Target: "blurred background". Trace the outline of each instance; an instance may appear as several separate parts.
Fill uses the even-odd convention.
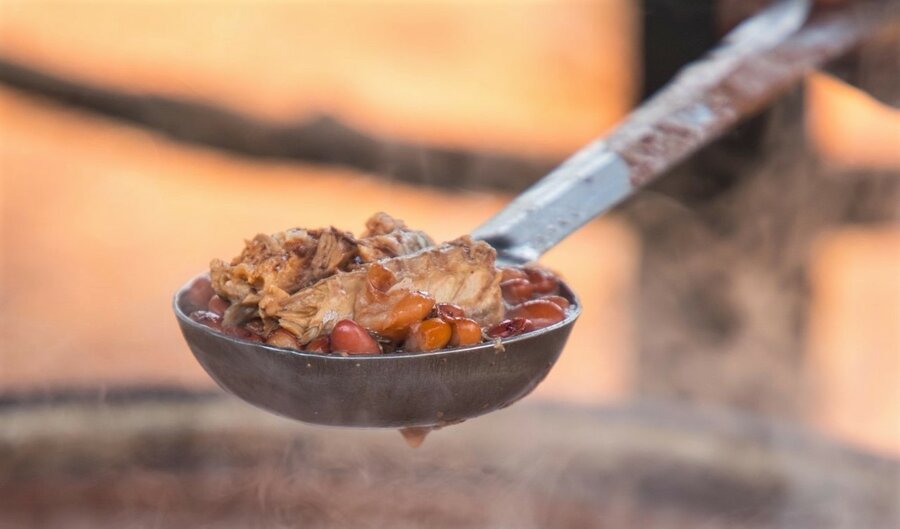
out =
[[[900,73],[896,20],[853,55],[815,74],[781,101],[681,166],[661,182],[569,238],[541,261],[559,272],[581,296],[585,310],[559,363],[532,396],[510,410],[438,432],[415,455],[397,455],[392,472],[370,463],[370,454],[405,453],[398,435],[296,426],[221,396],[183,343],[170,307],[171,293],[215,257],[231,258],[255,233],[331,225],[358,232],[371,212],[384,210],[443,241],[470,231],[571,152],[608,130],[683,65],[699,57],[748,10],[746,3],[603,0],[467,1],[31,1],[0,0],[0,444],[0,491],[19,491],[0,502],[0,526],[94,526],[102,519],[123,526],[194,526],[230,518],[239,526],[358,526],[355,510],[336,516],[326,491],[308,484],[390,479],[417,488],[431,476],[446,483],[477,467],[496,442],[548,453],[536,467],[560,473],[603,446],[605,462],[640,439],[653,454],[683,445],[687,459],[727,469],[732,444],[712,445],[726,430],[732,443],[786,427],[788,442],[768,433],[763,446],[782,455],[749,460],[797,477],[786,451],[808,442],[891,472],[873,491],[895,497],[900,440]],[[678,496],[650,520],[635,516],[671,491],[636,487],[633,475],[578,483],[579,490],[618,491],[602,517],[574,505],[542,507],[525,521],[519,506],[541,482],[533,470],[516,475],[524,459],[508,462],[509,480],[521,494],[505,491],[502,510],[458,510],[459,518],[441,518],[433,507],[401,513],[412,526],[522,526],[692,526],[679,512],[691,502],[714,503],[715,482],[692,499]],[[756,507],[724,501],[722,525],[698,510],[712,526],[793,526],[791,515],[761,516],[762,511],[827,503],[824,495],[800,498],[782,481],[738,494]],[[322,469],[304,480],[269,462],[305,451],[341,470],[342,481]],[[217,491],[181,506],[170,491],[189,483]],[[453,449],[459,467],[421,467]],[[253,496],[240,516],[222,506],[242,494]],[[220,453],[198,471],[177,454],[205,458]],[[868,510],[895,520],[897,505],[888,503]],[[668,439],[669,428],[695,436],[681,445]],[[757,485],[761,470],[746,462],[747,479]],[[238,465],[242,480],[215,481]],[[490,472],[471,479],[505,488]],[[424,487],[455,505],[469,500]],[[333,447],[353,447],[349,464]],[[110,492],[122,482],[142,493]],[[672,466],[649,465],[647,471],[668,474]],[[557,460],[548,447],[566,446]]]

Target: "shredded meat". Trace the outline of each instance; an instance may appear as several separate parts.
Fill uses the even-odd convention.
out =
[[[435,248],[425,249],[415,253],[360,266],[353,271],[335,274],[291,295],[272,287],[265,291],[259,305],[261,314],[267,318],[276,318],[280,326],[294,334],[304,343],[332,329],[337,322],[343,319],[351,319],[376,332],[389,328],[404,309],[402,305],[421,292],[436,303],[452,303],[464,309],[467,316],[484,325],[496,324],[503,316],[503,306],[499,284],[502,276],[495,266],[496,252],[488,244],[463,237]],[[392,273],[391,284],[384,292],[377,292],[370,273],[373,267],[381,267]]]
[[[407,229],[403,221],[396,219],[385,213],[381,212],[374,215],[366,222],[366,230],[363,234],[358,247],[358,254],[360,262],[365,263],[373,262],[386,257],[395,257],[412,253],[422,249],[434,246],[432,239],[423,232]]]
[[[258,315],[266,319],[266,314],[260,311],[262,305],[270,306],[274,299],[284,299],[321,280],[342,272],[351,271],[374,261],[406,255],[434,246],[433,241],[423,232],[408,229],[402,221],[379,212],[367,221],[365,233],[358,239],[351,234],[333,227],[315,230],[293,229],[271,235],[260,234],[248,241],[242,253],[229,263],[216,259],[210,263],[212,286],[217,295],[231,303],[223,321],[228,325],[238,325]]]

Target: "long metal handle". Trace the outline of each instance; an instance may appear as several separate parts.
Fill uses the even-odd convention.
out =
[[[709,56],[683,70],[667,87],[628,116],[610,135],[587,146],[511,202],[508,206],[473,232],[473,237],[486,241],[497,249],[499,262],[513,264],[530,263],[590,220],[600,215],[733,126],[742,119],[754,113],[802,79],[805,74],[830,59],[843,54],[881,24],[897,19],[897,13],[885,8],[890,0],[875,0],[817,13],[809,18],[810,2],[805,0],[782,0],[736,27]]]
[[[497,250],[500,264],[522,264],[537,260],[542,254],[592,219],[606,211],[631,193],[630,168],[622,158],[610,150],[604,141],[598,141],[584,148],[515,199],[496,215],[473,232],[473,237],[488,242]]]

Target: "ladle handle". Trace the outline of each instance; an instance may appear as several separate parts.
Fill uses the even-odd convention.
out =
[[[496,215],[472,233],[474,238],[486,241],[497,250],[499,264],[523,264],[537,260],[542,254],[592,219],[601,214],[632,193],[631,169],[621,156],[610,150],[604,141],[597,141],[581,150],[516,198]]]
[[[745,118],[762,108],[824,62],[842,54],[892,17],[885,15],[886,0],[862,2],[809,15],[810,2],[803,0],[782,0],[739,25],[704,59],[687,67],[659,93],[629,115],[605,138],[588,145],[515,199],[495,216],[473,232],[473,237],[489,242],[498,252],[498,261],[507,264],[521,264],[533,261],[583,225],[606,211]]]

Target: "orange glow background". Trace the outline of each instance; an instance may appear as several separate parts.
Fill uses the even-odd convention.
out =
[[[495,2],[315,2],[147,3],[22,2],[0,0],[0,54],[35,67],[116,88],[198,98],[277,120],[293,120],[315,111],[326,111],[364,129],[429,143],[505,150],[561,157],[605,131],[626,113],[636,99],[637,28],[633,4],[624,0]],[[390,183],[354,171],[248,159],[172,142],[154,134],[0,88],[0,389],[170,381],[204,388],[212,384],[185,347],[170,312],[170,295],[187,278],[205,268],[210,258],[236,255],[244,238],[293,226],[333,225],[358,231],[371,211],[385,210],[445,240],[471,230],[511,198],[499,193],[447,192]],[[838,232],[822,241],[821,251],[810,257],[815,273],[809,358],[816,389],[812,421],[833,434],[868,447],[900,454],[900,231],[891,226],[873,230]],[[542,262],[559,271],[582,296],[586,310],[564,355],[535,397],[594,403],[630,397],[636,346],[631,312],[640,258],[636,237],[625,224],[610,216],[592,223],[548,254]],[[833,79],[818,76],[810,86],[809,130],[825,157],[850,165],[900,169],[898,125],[896,110],[885,108]]]

